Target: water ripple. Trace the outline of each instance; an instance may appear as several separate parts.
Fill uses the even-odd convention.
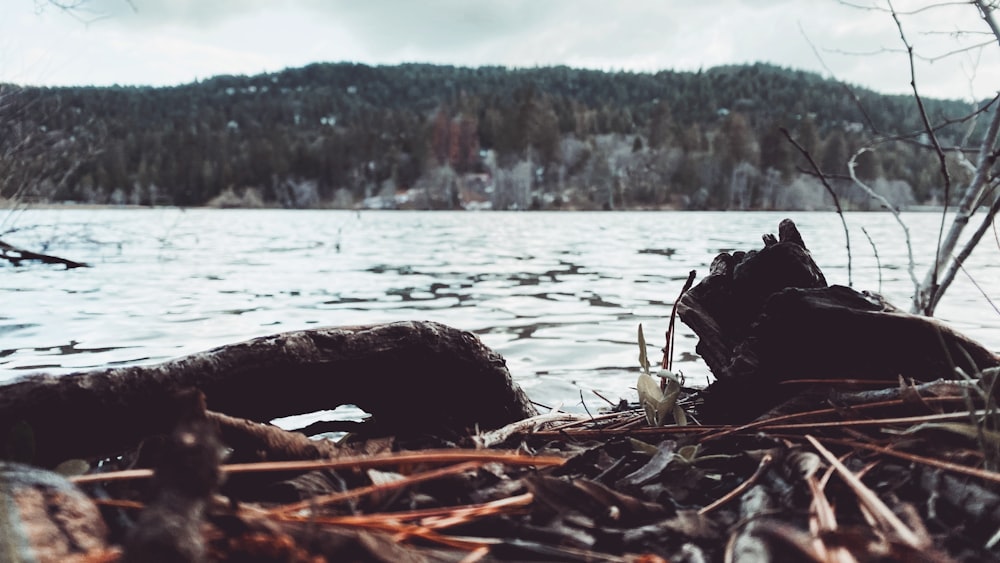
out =
[[[611,399],[634,398],[637,326],[642,323],[655,358],[673,302],[692,268],[703,277],[717,252],[760,247],[760,234],[776,231],[779,220],[792,215],[829,282],[846,284],[846,255],[839,218],[830,213],[421,213],[255,210],[28,210],[18,220],[40,226],[29,231],[35,239],[10,241],[27,248],[58,240],[49,251],[94,264],[93,268],[68,271],[49,267],[0,267],[6,280],[0,290],[5,309],[0,320],[0,382],[31,371],[64,372],[103,366],[153,362],[265,334],[321,326],[368,324],[409,319],[437,321],[474,332],[504,355],[514,376],[535,400],[576,409],[601,406],[592,389]],[[905,310],[911,290],[902,235],[890,215],[848,214],[848,224],[858,233],[863,225],[878,247],[878,262],[869,248],[856,249],[852,262],[855,287],[881,291]],[[1000,348],[1000,319],[974,284],[960,277],[941,304],[940,317],[995,349]],[[710,375],[694,350],[696,337],[679,323],[675,366],[693,383],[704,383]],[[974,254],[967,268],[993,301],[1000,301],[999,267],[988,250]],[[932,247],[937,215],[908,214],[915,249]],[[918,253],[920,275],[930,256]]]

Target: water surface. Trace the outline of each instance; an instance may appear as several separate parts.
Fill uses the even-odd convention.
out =
[[[505,357],[515,378],[535,401],[579,411],[581,395],[591,409],[602,405],[593,390],[612,400],[633,398],[637,366],[636,327],[642,322],[650,345],[662,346],[671,305],[691,269],[703,277],[717,252],[761,247],[760,234],[776,231],[779,220],[791,216],[830,283],[848,284],[846,243],[839,218],[834,213],[550,212],[526,213],[128,209],[71,209],[29,210],[15,218],[18,231],[4,237],[8,242],[91,263],[93,268],[70,270],[46,266],[0,266],[0,382],[35,371],[61,373],[107,366],[154,362],[264,334],[322,326],[365,324],[401,320],[432,320],[474,332]],[[852,248],[852,275],[855,288],[879,290],[904,310],[912,290],[901,229],[889,214],[848,214]],[[966,268],[980,289],[962,274],[939,308],[939,316],[994,349],[1000,349],[1000,316],[984,295],[1000,302],[1000,263],[996,241],[987,240]],[[915,213],[904,216],[914,239],[918,277],[923,277],[940,219],[936,214]],[[680,323],[674,364],[693,384],[705,384],[710,373],[694,352],[695,337]],[[875,250],[860,230],[866,228]]]

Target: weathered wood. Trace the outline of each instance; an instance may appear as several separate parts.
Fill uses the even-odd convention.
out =
[[[0,436],[7,436],[18,421],[25,421],[34,433],[35,463],[48,466],[73,457],[89,458],[118,452],[133,447],[147,435],[168,433],[175,415],[170,397],[184,388],[196,388],[205,393],[210,410],[257,421],[354,404],[372,414],[381,431],[402,436],[432,433],[456,434],[475,427],[494,428],[536,414],[524,393],[513,383],[502,357],[485,346],[475,335],[432,322],[400,322],[375,326],[330,328],[280,333],[218,348],[154,365],[124,367],[57,376],[32,375],[3,387],[0,396]]]
[[[738,374],[747,368],[766,371],[777,379],[857,377],[873,379],[894,380],[900,376],[921,381],[931,381],[941,376],[957,377],[953,368],[958,367],[971,375],[1000,363],[1000,359],[985,347],[935,319],[901,312],[876,295],[864,294],[847,287],[835,285],[827,288],[813,289],[791,288],[777,292],[767,301],[748,337],[738,349],[731,374]]]
[[[679,301],[677,311],[682,321],[693,329],[700,338],[696,350],[719,380],[728,378],[734,349],[745,339],[770,295],[786,288],[819,288],[827,286],[825,278],[806,248],[793,222],[785,219],[779,227],[779,238],[775,239],[772,235],[764,235],[765,247],[759,251],[721,253],[714,259],[708,276],[684,294]]]
[[[792,379],[841,378],[894,380],[900,376],[927,382],[940,377],[956,377],[955,366],[970,374],[1000,364],[1000,356],[936,320],[900,312],[878,295],[841,286],[828,286],[792,222],[786,219],[781,223],[778,239],[765,234],[765,246],[761,251],[718,255],[708,276],[681,298],[677,313],[699,336],[697,349],[719,381],[707,390],[701,415],[712,422],[738,422],[760,414],[794,394],[798,388],[779,384]]]

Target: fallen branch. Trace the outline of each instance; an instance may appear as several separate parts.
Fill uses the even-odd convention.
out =
[[[2,387],[0,395],[0,436],[8,436],[15,425],[28,425],[33,437],[36,463],[48,467],[71,458],[95,458],[127,451],[149,436],[169,432],[165,421],[173,420],[171,395],[181,389],[194,388],[202,390],[212,411],[260,422],[352,404],[372,414],[371,433],[411,437],[430,434],[463,438],[475,428],[492,429],[537,414],[525,395],[513,382],[502,358],[469,333],[432,322],[400,322],[383,325],[318,329],[283,333],[225,346],[155,365],[114,368],[59,376],[32,375]]]
[[[88,264],[59,257],[30,251],[19,248],[0,240],[0,259],[6,260],[15,265],[19,265],[23,261],[39,261],[43,263],[64,265],[68,269],[83,267],[89,267]]]

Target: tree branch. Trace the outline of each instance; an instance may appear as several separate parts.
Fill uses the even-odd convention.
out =
[[[951,180],[947,165],[947,160],[928,117],[923,101],[917,86],[913,47],[907,38],[897,12],[892,4],[891,0],[886,0],[899,33],[900,38],[907,51],[910,74],[910,84],[925,131],[930,139],[938,159],[942,179],[944,183],[944,207],[939,228],[938,241],[935,256],[935,262],[932,272],[931,286],[936,288],[941,254],[941,243],[951,192]],[[921,297],[918,290],[914,298],[914,307],[919,307],[921,303]],[[924,314],[931,315],[932,311],[924,307]]]
[[[914,306],[916,306],[916,298],[919,293],[920,286],[915,273],[915,263],[913,255],[910,233],[908,227],[902,219],[899,210],[884,197],[859,179],[855,171],[857,158],[865,152],[871,150],[867,147],[864,147],[852,155],[848,163],[848,168],[851,179],[853,182],[872,197],[878,200],[887,210],[891,211],[897,222],[903,230],[908,258],[908,265],[907,269],[912,282],[914,286]]]
[[[844,231],[847,255],[848,285],[853,287],[852,272],[852,258],[849,231],[838,197],[822,171],[807,150],[794,140],[789,131],[785,128],[781,126],[780,130],[789,141],[807,160],[826,190],[832,197]]]
[[[932,315],[944,292],[953,280],[958,266],[950,266],[940,284],[937,277],[940,268],[952,259],[952,254],[965,227],[982,202],[982,197],[989,183],[990,172],[998,157],[996,150],[997,135],[1000,130],[1000,111],[994,110],[993,117],[980,145],[975,173],[966,188],[946,237],[939,243],[935,259],[935,264],[922,284],[919,298],[921,306],[913,312],[922,312],[927,315]],[[992,7],[987,5],[981,0],[975,0],[975,4],[1000,43],[1000,31],[992,15]],[[968,244],[958,256],[966,256],[973,250]],[[993,221],[995,204],[987,216],[986,221]]]

